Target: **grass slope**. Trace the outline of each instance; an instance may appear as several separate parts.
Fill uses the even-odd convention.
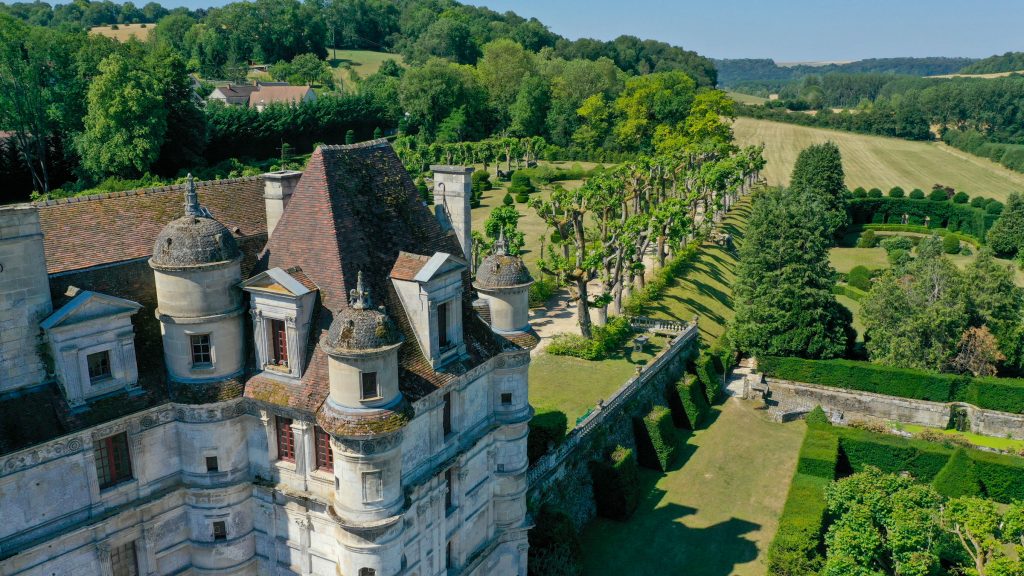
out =
[[[756,105],[763,104],[769,100],[766,98],[756,96],[732,91],[726,91],[727,96],[736,102],[743,104]]]
[[[959,151],[940,143],[914,142],[905,140],[800,126],[750,118],[737,118],[734,127],[737,143],[741,145],[766,143],[765,156],[768,161],[764,174],[770,185],[787,185],[794,162],[800,151],[810,145],[831,140],[840,146],[848,187],[877,187],[887,190],[896,184],[908,190],[915,188],[930,189],[933,184],[940,183],[976,195],[991,197],[1003,200],[1013,191],[1024,191],[1024,174],[1013,172],[993,162]]]
[[[583,573],[592,576],[632,574],[685,574],[689,576],[763,575],[766,569],[765,552],[776,530],[805,429],[804,423],[775,424],[748,404],[732,400],[712,410],[712,424],[692,435],[684,449],[685,465],[664,475],[641,469],[641,503],[635,515],[627,523],[598,518],[585,529],[582,536],[584,555]]]
[[[725,325],[734,317],[732,288],[735,279],[739,248],[742,244],[744,229],[750,210],[749,200],[743,199],[723,221],[722,230],[732,235],[736,250],[731,251],[708,242],[702,246],[696,259],[683,275],[675,280],[659,301],[652,305],[650,315],[657,318],[667,318],[689,322],[695,315],[699,317],[699,326],[703,340],[707,343],[717,340],[725,330]]]

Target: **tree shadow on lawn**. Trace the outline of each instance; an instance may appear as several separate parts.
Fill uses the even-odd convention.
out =
[[[655,316],[662,315],[675,320],[684,321],[688,321],[692,320],[692,315],[696,314],[699,318],[712,321],[719,324],[725,324],[725,318],[718,312],[713,310],[703,303],[691,297],[685,298],[674,295],[665,295],[662,300],[676,302],[680,307],[684,306],[688,308],[690,312],[677,311],[674,307],[670,307],[668,303],[664,303],[649,307],[652,312],[656,312]]]
[[[694,528],[684,524],[684,519],[700,512],[697,508],[675,503],[659,506],[667,492],[655,486],[662,475],[651,471],[641,470],[640,481],[643,497],[637,511],[629,521],[620,522],[599,518],[592,523],[584,540],[585,573],[589,575],[654,574],[663,575],[710,576],[728,576],[734,574],[734,566],[756,560],[758,552],[756,544],[743,536],[761,528],[760,524],[736,518],[732,518],[706,527]]]

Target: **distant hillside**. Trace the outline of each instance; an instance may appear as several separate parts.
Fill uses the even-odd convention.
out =
[[[840,64],[801,64],[793,66],[781,66],[771,59],[724,59],[714,60],[718,73],[719,86],[734,88],[751,83],[761,84],[765,88],[786,83],[810,75],[821,75],[834,72],[845,73],[887,73],[914,76],[928,76],[955,73],[977,61],[969,58],[926,57],[928,58],[900,58],[868,59]]]
[[[1024,70],[1024,52],[1007,52],[1001,55],[996,55],[974,62],[958,71],[963,74],[986,74],[1012,72]]]

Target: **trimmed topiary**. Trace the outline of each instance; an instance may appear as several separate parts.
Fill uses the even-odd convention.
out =
[[[909,193],[909,198],[914,199],[923,199],[926,197],[924,191],[916,188]]]
[[[963,496],[981,496],[982,492],[975,465],[966,450],[962,447],[955,450],[945,465],[938,473],[933,481],[933,486],[939,493],[951,498]]]
[[[957,204],[967,204],[969,200],[969,195],[962,191],[956,193],[953,198],[953,202]]]
[[[889,197],[896,198],[902,198],[906,195],[904,191],[900,186],[895,186],[889,190],[889,194],[888,192]]]
[[[717,401],[721,393],[723,384],[723,374],[719,369],[714,356],[710,350],[701,353],[695,361],[695,371],[698,378],[703,386],[707,396],[708,402],[712,404]]]
[[[957,254],[961,251],[961,247],[959,239],[955,234],[947,234],[943,239],[943,252],[947,254]]]
[[[870,269],[862,265],[858,265],[851,269],[847,276],[847,284],[866,292],[871,289],[871,281],[872,273]]]
[[[852,192],[852,196],[856,198],[867,198],[867,191],[862,187],[856,187]]]
[[[581,576],[582,549],[576,529],[571,518],[563,512],[545,505],[535,517],[535,524],[528,534],[529,547],[527,575],[532,576]]]
[[[549,446],[556,446],[564,440],[568,423],[567,415],[559,410],[550,410],[538,409],[529,424],[529,432],[527,446],[528,459],[531,465],[547,453]]]
[[[534,192],[536,190],[528,174],[521,171],[516,171],[512,176],[509,191],[514,194],[528,194]]]
[[[524,204],[529,201],[529,194],[525,193],[516,193],[515,196],[515,200],[517,203]]]
[[[514,200],[512,194],[507,192],[504,196],[502,201],[505,206],[510,206],[514,204]]]
[[[928,196],[929,200],[938,202],[941,201],[948,201],[949,197],[945,189],[941,188],[936,188],[931,191]]]
[[[871,248],[875,247],[877,241],[875,231],[870,229],[863,232],[860,237],[858,241],[858,247],[863,248]]]
[[[989,201],[989,199],[984,197],[976,196],[970,200],[970,205],[975,208],[983,208]]]
[[[640,498],[639,479],[639,470],[633,451],[620,445],[615,448],[605,459],[590,462],[590,469],[597,512],[601,516],[622,521],[626,520],[635,512]]]
[[[881,198],[883,195],[882,190],[878,188],[872,188],[867,192],[867,197],[872,198]]]
[[[998,215],[1002,213],[1004,206],[1001,202],[993,200],[987,203],[985,207],[985,211],[987,214]]]
[[[690,374],[685,374],[668,393],[673,416],[673,421],[676,427],[692,430],[697,429],[706,418],[710,409],[705,393],[698,379]]]
[[[816,428],[817,427],[830,427],[832,424],[824,410],[819,404],[806,415],[806,423],[808,427]]]
[[[678,435],[673,424],[671,412],[666,406],[656,405],[643,418],[634,418],[634,430],[636,439],[638,462],[644,467],[660,471],[667,471],[676,456]]]

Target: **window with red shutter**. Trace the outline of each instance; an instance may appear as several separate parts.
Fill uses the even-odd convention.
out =
[[[132,478],[131,464],[126,432],[124,432],[98,440],[95,446],[95,461],[98,481],[101,489],[105,489]]]
[[[278,416],[275,419],[277,431],[277,437],[278,459],[290,462],[295,462],[295,457],[294,434],[292,428],[292,419]]]
[[[330,446],[330,436],[321,428],[317,425],[314,429],[315,434],[316,454],[316,465],[317,469],[329,471],[333,471],[333,453]]]
[[[283,320],[271,319],[270,324],[271,354],[270,360],[272,364],[279,366],[288,366],[288,349],[286,328]]]

